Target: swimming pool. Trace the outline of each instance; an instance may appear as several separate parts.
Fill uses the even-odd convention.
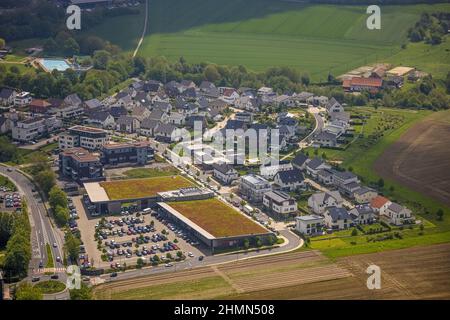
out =
[[[71,68],[71,67],[65,60],[59,59],[41,59],[40,62],[42,66],[45,70],[50,72],[54,70],[55,69],[58,71],[64,71]]]

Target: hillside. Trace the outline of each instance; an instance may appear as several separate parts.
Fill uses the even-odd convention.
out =
[[[188,61],[195,62],[205,61],[231,65],[242,64],[254,70],[262,70],[273,65],[290,65],[309,72],[317,80],[323,79],[329,73],[338,74],[363,64],[383,59],[399,53],[401,44],[407,41],[406,36],[408,28],[418,21],[421,12],[450,11],[450,4],[387,6],[382,6],[382,30],[371,31],[366,28],[366,6],[332,5],[313,5],[283,1],[267,0],[230,0],[225,2],[218,0],[193,0],[189,1],[167,0],[151,0],[149,10],[149,24],[146,37],[139,54],[144,55],[162,55],[174,60],[183,55]],[[104,25],[95,30],[91,30],[131,51],[140,32],[136,32],[135,21],[116,21],[111,29]],[[125,32],[116,32],[125,24],[134,26]]]

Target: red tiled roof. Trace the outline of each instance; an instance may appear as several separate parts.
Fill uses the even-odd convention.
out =
[[[41,107],[49,107],[51,104],[46,101],[47,100],[37,99],[33,99],[30,104],[30,106]]]
[[[361,86],[378,88],[382,86],[382,79],[378,78],[369,78],[355,77],[350,80],[351,87],[352,86]]]
[[[381,207],[389,201],[390,200],[386,198],[381,196],[378,196],[373,199],[372,199],[371,203],[371,207],[374,208],[380,209]]]

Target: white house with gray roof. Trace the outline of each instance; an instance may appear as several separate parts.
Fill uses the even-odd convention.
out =
[[[334,230],[342,230],[347,229],[353,225],[352,217],[346,209],[341,207],[329,207],[324,213],[324,221],[327,228]]]
[[[343,203],[343,199],[338,191],[332,191],[328,192],[322,192],[316,193],[312,195],[308,198],[308,207],[310,207],[314,213],[319,214],[323,214],[327,208],[332,207],[342,207]]]
[[[387,218],[389,222],[395,225],[402,225],[406,223],[411,223],[414,218],[413,218],[411,210],[397,203],[393,202],[390,203],[390,204],[383,208],[383,210],[380,210],[380,215]]]
[[[263,197],[263,206],[271,212],[276,214],[280,216],[285,216],[297,212],[297,203],[295,199],[288,194],[284,192],[280,191],[270,191],[265,193]]]

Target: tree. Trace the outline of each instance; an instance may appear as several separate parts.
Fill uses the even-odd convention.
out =
[[[45,42],[43,47],[45,52],[50,54],[54,54],[58,52],[59,48],[58,49],[58,45],[53,38],[50,38]]]
[[[220,75],[215,65],[209,65],[205,68],[204,73],[205,79],[211,82],[214,82],[219,80],[221,76]]]
[[[16,291],[15,295],[15,299],[18,300],[41,300],[43,299],[43,295],[42,291],[38,288],[35,287],[28,283],[24,282],[19,285]]]
[[[182,258],[183,254],[182,251],[177,251],[177,256],[178,258]]]
[[[138,258],[137,261],[136,267],[139,269],[141,269],[144,265],[144,260],[142,258]]]
[[[448,72],[446,79],[446,89],[448,94],[450,94],[450,72]]]
[[[1,48],[5,47],[6,43],[4,39],[0,38],[0,49],[3,49]]]
[[[91,300],[92,298],[92,293],[91,288],[88,287],[85,283],[81,283],[80,289],[73,289],[69,291],[71,300]]]
[[[56,180],[54,172],[50,170],[46,170],[38,173],[34,176],[34,179],[37,184],[47,196],[52,187],[56,184]]]
[[[383,188],[385,183],[384,184],[384,180],[381,178],[380,178],[377,183],[377,184],[379,188]]]
[[[54,217],[58,225],[63,226],[64,226],[67,224],[70,217],[68,208],[58,205],[53,209],[54,211]]]
[[[72,56],[77,54],[80,52],[80,48],[79,45],[73,37],[66,39],[63,46],[63,51],[65,55]]]
[[[351,233],[351,236],[357,236],[358,234],[358,232],[356,228],[354,228]]]
[[[81,243],[79,239],[74,236],[71,232],[66,233],[65,242],[65,248],[69,257],[71,261],[75,261],[77,260],[80,253],[80,245]]]
[[[94,68],[102,70],[106,70],[107,65],[111,57],[111,55],[109,52],[102,50],[100,50],[95,52],[93,58],[93,62]]]
[[[245,250],[248,250],[250,243],[248,239],[246,239],[248,238],[244,239],[243,244]]]
[[[68,206],[67,194],[63,191],[56,185],[54,186],[53,186],[49,193],[49,202],[50,206],[54,209],[58,206],[65,208]]]
[[[260,238],[259,236],[255,238],[256,241],[255,242],[257,247],[261,247],[262,246],[262,242],[261,237]]]
[[[443,220],[444,212],[442,209],[439,209],[436,213],[437,216],[439,221],[442,221]]]

